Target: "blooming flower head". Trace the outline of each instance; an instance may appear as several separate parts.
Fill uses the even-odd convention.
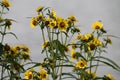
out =
[[[38,12],[42,11],[43,7],[43,6],[40,5],[36,10],[36,12]]]
[[[55,28],[57,23],[56,22],[55,20],[52,20],[48,26],[51,28]]]
[[[76,49],[77,47],[73,41],[72,44],[72,49]]]
[[[12,24],[11,20],[7,19],[9,20],[6,20],[5,24],[8,28],[9,31],[10,29],[10,27]]]
[[[30,52],[29,48],[25,45],[24,46],[23,44],[22,49],[26,54],[29,54]]]
[[[67,18],[74,23],[75,22],[77,22],[77,18],[76,20],[75,16],[72,15]]]
[[[33,80],[33,69],[30,70],[26,72],[25,73],[25,79],[29,80]]]
[[[54,18],[56,18],[56,11],[55,13],[54,9],[52,9],[52,13],[51,13]]]
[[[75,49],[72,49],[71,52],[71,60],[75,60],[76,58],[76,56]]]
[[[46,40],[42,45],[42,49],[43,49],[47,46],[48,42],[48,40]]]
[[[105,76],[109,79],[107,80],[115,80],[113,76],[109,73]]]
[[[57,16],[56,19],[57,22],[60,22],[62,19],[62,17]]]
[[[74,28],[76,32],[80,32],[80,28],[77,26],[74,27]]]
[[[38,14],[36,18],[37,21],[41,21],[43,19],[43,15],[42,14]]]
[[[68,53],[70,51],[68,46],[65,46],[64,51]]]
[[[85,41],[89,40],[92,36],[92,34],[88,33],[87,33],[81,37],[81,40]]]
[[[33,28],[35,28],[37,25],[37,21],[35,17],[33,17],[30,22],[30,26]]]
[[[93,43],[97,46],[102,46],[103,44],[100,40],[95,37],[94,38]]]
[[[108,42],[106,43],[112,44],[112,41],[109,37],[108,35],[106,41]]]
[[[66,31],[67,27],[68,29],[68,24],[67,20],[62,19],[62,21],[61,19],[58,23],[58,26],[59,30],[64,31]]]
[[[99,30],[103,28],[103,24],[99,21],[96,21],[96,22],[92,24],[92,28],[95,30]]]
[[[94,50],[96,46],[93,42],[94,41],[90,41],[88,44],[88,50],[90,51]]]
[[[46,24],[44,25],[49,25],[50,23],[50,17],[48,17],[46,18],[44,23]]]
[[[91,71],[87,71],[88,74],[92,76],[92,78],[96,78],[97,77],[96,73]]]
[[[39,71],[40,74],[39,79],[42,80],[47,80],[47,75],[48,77],[47,71],[41,67],[40,68],[40,73]]]
[[[80,40],[82,37],[81,33],[80,35],[79,33],[76,37],[77,40]]]
[[[87,66],[87,62],[84,60],[80,60],[76,63],[76,67],[82,69],[83,69]]]
[[[7,8],[11,6],[11,3],[7,0],[2,0],[1,4],[6,7],[7,7]]]

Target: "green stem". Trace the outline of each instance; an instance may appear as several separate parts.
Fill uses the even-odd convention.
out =
[[[4,68],[2,65],[2,71],[1,76],[1,80],[3,80]]]
[[[99,65],[99,59],[101,58],[98,58],[97,64],[94,72],[96,73],[97,70]],[[99,52],[99,57],[101,55]]]
[[[70,42],[74,34],[71,34],[73,35],[69,38],[68,42]]]
[[[53,80],[56,80],[56,74],[54,69],[56,68],[52,68],[52,76]]]
[[[65,39],[65,45],[67,42],[67,35]]]
[[[1,19],[4,9],[4,7],[2,7],[1,14],[0,13],[0,17]]]
[[[4,38],[7,26],[6,27],[5,25],[4,30],[2,34],[2,36],[1,43],[3,43]]]
[[[92,71],[92,53],[90,53],[90,75]]]
[[[63,45],[63,39],[62,30],[60,33],[61,38],[61,42]]]
[[[45,38],[43,29],[42,28],[42,34],[43,40],[45,43]],[[48,54],[46,50],[45,49],[46,53],[47,58],[48,58]]]
[[[63,66],[62,68],[63,62],[63,58],[62,58],[60,70],[60,79],[58,80],[62,80],[62,76]]]

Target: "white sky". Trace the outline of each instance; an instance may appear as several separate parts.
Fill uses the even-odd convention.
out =
[[[120,38],[120,0],[10,0],[12,4],[12,6],[10,9],[9,14],[7,14],[7,17],[11,18],[17,21],[17,23],[14,23],[13,26],[12,31],[18,36],[19,40],[17,40],[11,36],[7,38],[6,39],[7,42],[13,45],[18,44],[26,44],[30,47],[33,60],[40,61],[42,61],[43,57],[44,56],[40,54],[41,50],[42,39],[41,38],[41,33],[39,29],[39,28],[34,29],[30,28],[29,23],[30,19],[26,17],[31,17],[36,15],[35,9],[40,5],[47,6],[45,7],[50,7],[54,8],[58,15],[64,17],[66,17],[72,14],[76,16],[79,21],[79,23],[77,24],[81,25],[81,31],[84,33],[90,31],[91,31],[91,24],[96,21],[101,19],[104,24],[105,29],[107,29],[108,33],[114,35],[119,36]],[[114,60],[115,61],[120,65],[120,61],[119,63],[120,57],[120,40],[115,38],[112,38],[113,42],[112,46],[109,47],[108,50],[107,56]],[[111,72],[116,78],[116,80],[119,80],[120,78],[120,73],[119,73],[108,68],[106,69],[107,68],[103,69],[103,67],[100,71],[101,75],[102,73],[106,73],[105,71]]]

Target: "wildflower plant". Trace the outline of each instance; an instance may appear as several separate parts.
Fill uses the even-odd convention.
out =
[[[48,7],[47,8],[41,6],[36,9],[37,15],[31,19],[30,26],[33,28],[39,27],[42,33],[43,39],[42,49],[42,53],[45,53],[46,55],[43,62],[44,63],[39,64],[46,69],[48,75],[49,75],[47,79],[52,78],[52,80],[62,80],[70,78],[70,79],[79,80],[99,80],[97,79],[106,80],[116,80],[110,75],[112,74],[106,74],[102,76],[98,76],[97,71],[99,66],[102,65],[106,65],[118,71],[120,71],[120,67],[113,61],[110,59],[106,57],[102,56],[102,53],[105,53],[107,48],[109,44],[112,44],[112,42],[109,35],[108,35],[106,30],[104,28],[102,21],[97,21],[92,24],[91,27],[94,30],[90,33],[82,34],[82,33],[79,26],[76,25],[77,20],[78,21],[75,16],[69,16],[66,19],[59,16],[58,16],[54,10]],[[68,71],[64,70],[68,68],[69,69]],[[40,16],[40,17],[37,16],[41,15]],[[44,35],[47,34],[47,36]]]
[[[31,16],[30,27],[35,28],[39,27],[42,34],[43,44],[41,44],[42,51],[40,53],[42,54],[40,55],[45,54],[45,58],[44,59],[41,63],[32,61],[31,57],[30,56],[30,52],[29,48],[25,45],[20,45],[12,46],[7,43],[4,42],[5,36],[10,34],[17,38],[17,36],[12,32],[10,32],[10,29],[14,20],[2,17],[4,16],[11,6],[11,3],[7,0],[2,0],[0,3],[0,42],[0,72],[0,79],[3,80],[66,80],[70,79],[75,80],[115,80],[113,76],[108,72],[108,74],[104,74],[103,76],[99,76],[97,71],[101,65],[105,65],[110,67],[115,70],[120,71],[120,67],[112,60],[104,56],[102,56],[102,54],[107,52],[106,49],[109,45],[110,44],[112,44],[112,40],[110,39],[110,35],[108,35],[106,30],[104,28],[102,21],[97,21],[92,24],[91,27],[94,30],[91,32],[87,32],[89,33],[82,34],[82,31],[80,30],[80,26],[76,25],[76,22],[78,22],[77,18],[73,15],[68,16],[67,18],[63,18],[57,15],[57,14],[54,9],[52,9],[49,7],[40,6],[35,10],[37,14],[36,16],[32,17]]]

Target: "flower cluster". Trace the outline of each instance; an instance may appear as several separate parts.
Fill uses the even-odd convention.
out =
[[[115,66],[117,64],[111,60],[110,59],[103,56],[102,57],[102,53],[106,53],[105,48],[107,48],[108,44],[112,44],[112,42],[109,35],[108,35],[106,30],[104,28],[102,21],[97,21],[92,24],[91,27],[93,30],[91,33],[89,32],[85,34],[82,34],[82,33],[79,26],[75,25],[77,24],[75,23],[79,21],[72,15],[65,19],[57,15],[54,9],[49,8],[42,7],[44,6],[40,6],[36,9],[37,15],[38,16],[33,17],[30,22],[30,26],[33,28],[36,28],[34,27],[39,26],[42,32],[43,37],[42,52],[42,53],[46,53],[46,56],[44,60],[45,64],[41,63],[42,67],[43,66],[48,70],[48,74],[51,75],[52,79],[55,80],[59,79],[62,80],[70,77],[71,78],[77,80],[96,80],[100,79],[105,80],[115,80],[112,76],[111,74],[107,74],[102,77],[103,76],[98,76],[97,71],[99,65],[104,64],[111,67],[114,67],[114,69],[119,70],[119,66]],[[65,67],[70,68],[69,72],[64,72],[64,68],[67,68]],[[47,34],[47,36],[44,35]]]

